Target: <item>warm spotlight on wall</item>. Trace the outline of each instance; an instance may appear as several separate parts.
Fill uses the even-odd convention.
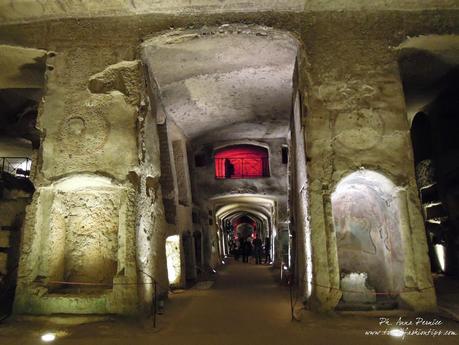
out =
[[[56,339],[56,335],[53,333],[46,333],[41,336],[41,340],[44,342],[51,342],[55,340]]]
[[[446,262],[446,257],[445,248],[444,246],[440,244],[437,244],[434,246],[436,255],[441,269],[444,273],[445,270]]]
[[[166,238],[166,248],[167,266],[169,285],[176,285],[180,284],[181,272],[180,244],[180,235],[173,235]]]

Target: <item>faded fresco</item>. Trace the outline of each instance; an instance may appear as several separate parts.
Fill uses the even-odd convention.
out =
[[[352,273],[365,273],[367,277],[366,288],[373,289],[378,292],[394,291],[400,288],[402,266],[403,262],[400,233],[399,209],[394,187],[391,182],[381,175],[373,172],[364,170],[351,174],[340,182],[332,196],[332,202],[333,216],[337,239],[339,265],[342,277]]]

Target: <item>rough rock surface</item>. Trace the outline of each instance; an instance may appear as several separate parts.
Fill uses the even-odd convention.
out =
[[[300,40],[302,54],[307,56],[307,62],[300,59],[298,88],[305,105],[301,122],[305,128],[308,177],[308,209],[311,228],[313,295],[310,303],[320,310],[332,310],[341,298],[336,236],[333,228],[331,195],[342,177],[363,167],[383,174],[398,187],[401,206],[401,236],[404,249],[404,289],[401,298],[408,308],[423,310],[435,308],[435,295],[432,286],[425,234],[416,187],[406,111],[398,66],[398,52],[392,50],[410,36],[435,33],[441,35],[459,32],[457,3],[452,1],[356,2],[317,1],[308,3],[306,8],[331,10],[296,12],[275,11],[257,12],[263,5],[251,6],[251,11],[231,12],[232,7],[219,2],[208,7],[198,6],[200,16],[188,15],[185,10],[177,15],[151,13],[155,8],[150,6],[142,17],[123,16],[99,17],[100,14],[117,14],[119,10],[94,3],[92,8],[84,7],[83,2],[65,2],[65,10],[52,1],[43,6],[41,1],[2,2],[4,20],[0,26],[0,42],[56,52],[47,62],[45,96],[39,110],[38,126],[42,132],[42,146],[38,160],[34,200],[27,210],[16,304],[17,312],[40,313],[65,312],[108,313],[132,313],[139,301],[147,309],[152,290],[145,287],[140,298],[135,290],[120,287],[101,297],[59,296],[47,294],[45,268],[51,252],[40,249],[50,230],[49,221],[57,183],[65,177],[84,174],[106,176],[124,194],[118,223],[124,227],[125,246],[118,246],[118,271],[126,274],[114,277],[115,282],[139,282],[152,285],[148,277],[138,279],[138,268],[145,267],[166,282],[164,237],[162,198],[158,181],[160,171],[155,119],[138,115],[147,102],[136,99],[136,82],[131,83],[137,68],[132,61],[140,56],[140,43],[173,27],[216,27],[226,22],[247,22],[275,27],[292,33]],[[216,234],[210,234],[207,245],[216,251]],[[372,11],[367,9],[381,9],[387,4],[394,10]],[[139,130],[152,140],[139,140]],[[364,11],[333,11],[346,8]],[[79,20],[65,19],[78,15]],[[202,218],[209,220],[206,212]]]

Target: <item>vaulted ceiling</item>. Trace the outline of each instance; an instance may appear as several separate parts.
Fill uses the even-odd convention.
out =
[[[7,23],[53,19],[57,18],[111,16],[141,15],[158,13],[165,14],[169,13],[187,15],[201,12],[212,13],[237,12],[272,11],[306,12],[323,11],[339,11],[348,10],[352,11],[371,10],[401,10],[442,9],[457,8],[458,4],[456,0],[421,0],[411,1],[389,0],[284,0],[164,0],[132,0],[128,1],[120,0],[106,0],[102,1],[90,0],[81,1],[69,0],[49,0],[45,1],[37,0],[0,0],[0,21]]]
[[[159,87],[162,103],[167,116],[171,117],[189,139],[204,138],[211,140],[227,138],[240,139],[249,137],[256,138],[272,138],[285,137],[288,131],[292,94],[292,78],[297,49],[296,41],[289,35],[267,28],[238,25],[233,27],[228,25],[219,28],[173,32],[146,42],[144,46],[143,56],[149,66],[150,72]]]
[[[436,97],[442,90],[459,77],[459,35],[426,35],[409,39],[398,47],[400,50],[400,72],[403,83],[408,115],[410,120],[421,110],[436,98]]]

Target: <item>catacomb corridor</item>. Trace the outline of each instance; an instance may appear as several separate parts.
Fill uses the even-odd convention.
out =
[[[341,0],[260,0],[76,1],[0,0],[0,345],[54,342],[61,344],[386,344],[458,344],[459,327],[459,3],[455,0]]]

